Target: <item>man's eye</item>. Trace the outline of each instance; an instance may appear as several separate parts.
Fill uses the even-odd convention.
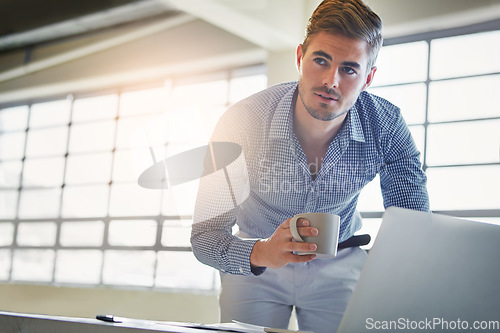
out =
[[[325,59],[321,58],[315,58],[314,60],[317,64],[322,65],[326,65],[326,63],[327,63]]]
[[[356,72],[353,68],[349,67],[344,67],[343,70],[345,73],[350,74],[355,74]]]

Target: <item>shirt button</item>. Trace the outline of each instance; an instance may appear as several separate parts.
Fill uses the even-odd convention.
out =
[[[245,272],[244,271],[242,267],[239,267],[240,274],[241,273]]]

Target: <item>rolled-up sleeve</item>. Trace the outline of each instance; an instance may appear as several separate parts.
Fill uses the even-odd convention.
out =
[[[243,148],[237,135],[230,129],[234,129],[229,118],[224,118],[218,125],[207,150],[204,167],[205,171],[201,179],[196,202],[191,235],[191,242],[193,253],[199,261],[223,272],[240,275],[251,275],[250,255],[257,239],[247,239],[238,237],[232,234],[232,228],[236,222],[238,211],[241,204],[249,195],[248,173]]]

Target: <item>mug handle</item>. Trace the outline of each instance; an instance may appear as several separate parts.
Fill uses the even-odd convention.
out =
[[[294,216],[290,221],[290,228],[293,238],[298,242],[305,242],[301,237],[298,232],[297,226],[296,224],[299,218],[303,218],[305,217],[298,216]]]

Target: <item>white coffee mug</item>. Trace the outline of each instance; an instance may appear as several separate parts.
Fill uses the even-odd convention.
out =
[[[302,242],[313,243],[317,245],[317,251],[297,251],[297,255],[316,254],[318,258],[331,258],[337,256],[337,250],[340,225],[340,216],[334,214],[324,213],[302,213],[294,216],[290,221],[290,227],[293,238],[298,242]],[[308,220],[311,227],[317,228],[319,232],[317,236],[306,236],[304,237],[300,236],[297,227],[297,221],[302,218]]]

